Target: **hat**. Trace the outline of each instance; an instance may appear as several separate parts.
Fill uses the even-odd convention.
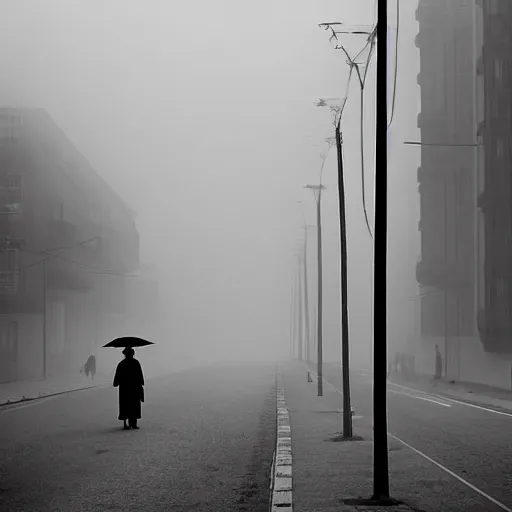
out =
[[[134,349],[130,347],[127,347],[121,352],[125,355],[131,354],[132,356],[135,352]]]

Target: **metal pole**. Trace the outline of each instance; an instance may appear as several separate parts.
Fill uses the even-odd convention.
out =
[[[447,283],[445,283],[444,296],[444,328],[445,332],[444,355],[444,372],[445,380],[448,381],[448,355],[449,333],[449,311],[448,294]],[[445,193],[444,220],[444,228],[445,230],[444,234],[445,241],[444,239],[445,264],[447,269],[448,263],[448,189],[448,185],[445,180],[444,189]]]
[[[310,362],[310,327],[308,291],[308,284],[307,261],[307,247],[308,227],[309,226],[305,225],[304,230],[305,230],[304,249],[303,267],[304,275],[304,292],[305,314],[305,356],[308,363]]]
[[[374,264],[374,330],[373,334],[374,352],[374,382],[373,389],[374,437],[374,473],[373,500],[381,502],[390,502],[389,491],[388,444],[387,421],[387,277],[387,123],[387,0],[378,0],[377,47],[377,87],[376,110],[376,155],[375,192]]]
[[[298,320],[298,277],[297,273],[294,274],[293,293],[293,337],[291,342],[293,347],[291,348],[292,354],[292,358],[298,357],[298,353],[296,345],[296,341],[298,334],[298,324],[297,326]]]
[[[295,306],[294,302],[295,296],[295,280],[292,280],[291,288],[290,307],[290,317],[289,328],[290,332],[289,349],[289,355],[292,360],[293,358],[293,351],[294,329],[295,325],[294,324],[294,320]]]
[[[42,331],[43,339],[43,345],[42,349],[43,353],[42,355],[43,371],[43,379],[46,379],[47,375],[47,258],[43,262],[43,333]]]
[[[298,257],[298,295],[299,293],[298,302],[298,306],[299,310],[298,319],[299,324],[298,325],[298,358],[301,362],[303,359],[303,341],[304,337],[303,330],[303,311],[302,282],[300,268],[300,257]]]
[[[342,138],[340,130],[340,123],[338,122],[336,126],[336,138],[338,169],[339,206],[340,224],[340,249],[341,271],[341,296],[342,330],[342,355],[343,409],[343,438],[352,438],[353,432],[350,393],[349,350],[348,309],[348,304],[347,281],[348,277],[347,268],[347,252],[346,227],[344,177],[342,146]]]
[[[322,253],[322,241],[321,218],[321,196],[322,186],[318,187],[317,210],[317,241],[318,275],[318,298],[317,321],[317,370],[318,396],[323,396],[323,361],[322,330]]]

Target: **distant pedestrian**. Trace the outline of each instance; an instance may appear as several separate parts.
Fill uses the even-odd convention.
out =
[[[441,354],[439,348],[439,347],[436,343],[435,348],[435,379],[437,380],[441,379],[442,375],[442,367],[443,363]]]
[[[90,355],[85,364],[82,368],[81,373],[85,373],[87,377],[91,376],[91,380],[93,380],[96,372],[96,359],[94,355]]]
[[[125,355],[125,359],[120,362],[117,367],[113,383],[113,387],[119,387],[119,414],[118,419],[123,421],[125,431],[130,428],[138,429],[137,420],[141,418],[141,402],[144,402],[144,378],[140,362],[134,357],[135,351],[131,348],[125,348],[122,353]]]

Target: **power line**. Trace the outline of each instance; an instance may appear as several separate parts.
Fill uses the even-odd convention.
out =
[[[392,99],[391,112],[390,119],[388,124],[388,128],[391,126],[394,115],[395,107],[396,96],[397,82],[398,60],[399,33],[400,15],[400,0],[396,0],[396,26],[395,49],[395,55],[394,76],[393,95]]]
[[[366,224],[369,235],[373,238],[368,217],[366,202],[365,179],[364,139],[364,89],[366,82],[369,65],[372,56],[376,38],[376,24],[369,35],[366,43],[359,53],[352,59],[350,55],[343,44],[339,40],[336,32],[332,26],[338,23],[324,23],[319,25],[326,30],[331,30],[332,35],[329,39],[329,42],[336,41],[335,49],[341,49],[347,58],[347,63],[350,67],[349,82],[352,75],[352,71],[355,69],[358,76],[360,88],[360,144],[361,166],[361,190],[363,209]],[[359,68],[360,64],[355,61],[365,52],[368,47],[370,47],[368,55],[364,64],[364,71],[362,75]],[[338,122],[341,123],[341,114]],[[348,95],[347,91],[345,102]]]
[[[88,243],[98,240],[101,237],[97,236],[96,236],[78,243],[73,244],[59,247],[51,249],[46,249],[46,251],[51,252],[74,248],[78,247],[82,247]]]

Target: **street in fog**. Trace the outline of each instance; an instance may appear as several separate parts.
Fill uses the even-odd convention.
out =
[[[433,460],[512,509],[512,477],[510,471],[512,463],[512,410],[506,411],[484,405],[474,407],[436,394],[429,394],[390,383],[388,388],[389,432]],[[436,501],[443,500],[443,507],[438,510],[474,510],[469,507],[479,496],[475,491],[461,484],[457,486],[457,480],[440,468],[438,472],[444,472],[453,485],[458,488],[457,499],[453,499],[455,495],[454,489],[450,489],[451,496],[441,497],[440,481],[433,480],[426,474],[422,476],[426,494]],[[372,386],[371,373],[353,371],[351,377],[352,404],[356,416],[372,418]],[[341,390],[340,365],[329,364],[324,366],[324,380]],[[498,510],[489,500],[481,499],[480,510]],[[338,403],[341,404],[341,394],[338,394]],[[453,506],[458,502],[458,507]]]
[[[270,468],[276,435],[275,382],[275,364],[217,364],[147,380],[140,430],[122,431],[122,422],[117,420],[117,392],[112,386],[67,394],[10,409],[0,408],[0,482],[0,510],[5,512],[88,511],[155,511],[268,510]]]

